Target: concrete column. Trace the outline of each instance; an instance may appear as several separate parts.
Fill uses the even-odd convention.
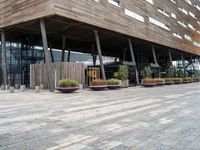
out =
[[[193,58],[191,56],[191,61],[193,69],[194,75],[196,78],[196,72],[195,67],[193,62]]]
[[[102,54],[100,42],[99,37],[98,31],[96,30],[94,30],[95,37],[97,49],[98,51],[98,53],[100,64],[102,77],[105,81],[106,79],[105,70],[103,62]]]
[[[130,38],[128,41],[129,42],[129,46],[132,60],[134,66],[136,78],[136,84],[139,85],[140,84],[139,81],[138,72],[136,63],[134,54],[133,49],[132,43]]]
[[[95,53],[95,47],[94,46],[96,45],[92,44],[91,48],[92,52],[93,64],[93,66],[96,66],[96,61],[97,55]]]
[[[169,57],[171,64],[172,67],[173,65],[173,61],[171,53],[171,50],[169,50]]]
[[[54,92],[54,86],[52,85],[53,81],[52,83],[50,78],[51,74],[50,61],[49,57],[48,50],[47,33],[46,32],[45,23],[43,19],[40,19],[40,25],[42,37],[43,46],[44,50],[46,63],[47,67],[47,72],[48,84],[50,91],[50,92]]]
[[[158,64],[156,55],[154,46],[152,44],[152,52],[154,60],[154,63],[157,64]]]
[[[70,62],[71,54],[71,50],[69,49],[68,51],[68,55],[67,62]]]
[[[66,37],[64,35],[62,38],[62,56],[61,61],[64,62],[65,60],[65,55],[66,41]]]
[[[183,66],[184,72],[184,76],[186,76],[186,70],[185,61],[182,53],[181,56]]]
[[[8,83],[7,78],[7,70],[6,55],[6,46],[5,35],[5,31],[3,30],[1,30],[1,37],[2,51],[2,62],[3,76],[3,83],[5,87]]]

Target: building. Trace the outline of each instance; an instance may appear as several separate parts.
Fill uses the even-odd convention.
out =
[[[154,66],[159,66],[163,69],[169,68],[172,64],[172,61],[181,60],[186,70],[185,61],[192,61],[199,58],[200,54],[200,0],[121,0],[34,0],[23,0],[19,1],[7,0],[2,0],[0,4],[0,21],[2,52],[2,58],[3,84],[7,84],[7,73],[6,56],[7,48],[5,42],[18,45],[22,55],[24,53],[29,53],[28,49],[33,49],[38,46],[43,46],[46,62],[49,63],[53,58],[51,50],[54,48],[62,50],[62,56],[61,61],[64,61],[65,50],[74,51],[78,52],[89,53],[94,56],[98,55],[99,57],[102,76],[105,80],[106,76],[102,56],[112,56],[120,59],[120,61],[133,67],[134,75],[136,79],[135,81],[138,85],[141,76],[142,68],[150,63]],[[34,51],[29,54],[34,57],[34,61],[42,59],[34,55]],[[50,53],[47,52],[50,48]]]

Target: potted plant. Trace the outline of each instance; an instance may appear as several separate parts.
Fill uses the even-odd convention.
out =
[[[142,86],[147,87],[152,87],[157,85],[155,81],[152,77],[152,71],[150,67],[145,67],[144,70],[144,79],[142,81]]]
[[[174,78],[172,79],[174,83],[175,84],[180,84],[184,81],[180,78]]]
[[[58,87],[55,89],[63,93],[71,93],[79,89],[79,83],[73,80],[72,80],[62,79],[64,80],[60,80],[58,84]]]
[[[88,87],[91,89],[97,91],[103,90],[107,88],[107,81],[106,80],[98,79],[97,80],[93,80],[91,83],[91,86]]]
[[[189,77],[184,77],[186,78],[182,78],[184,84],[185,83],[190,83],[194,80],[193,79]]]
[[[107,80],[107,88],[110,89],[119,89],[121,86],[121,80],[115,79],[109,79],[111,80]]]
[[[193,82],[199,82],[200,80],[200,78],[196,78],[198,77],[194,78],[193,77]]]
[[[125,88],[129,87],[128,72],[128,67],[125,65],[120,65],[118,70],[119,71],[115,73],[114,76],[115,77],[120,80],[122,81],[122,87],[127,87]]]
[[[157,85],[154,79],[152,78],[144,78],[142,81],[142,86],[147,87],[153,87]]]
[[[161,78],[156,78],[154,79],[157,85],[160,86],[165,85],[165,80]]]
[[[171,78],[164,78],[165,82],[166,85],[170,85],[174,84],[173,79]]]

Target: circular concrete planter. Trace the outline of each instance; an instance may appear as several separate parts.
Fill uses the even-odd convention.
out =
[[[55,89],[63,93],[71,93],[76,91],[79,90],[79,87],[59,87]]]
[[[121,87],[121,85],[107,85],[107,88],[113,90],[120,89]]]
[[[155,83],[142,83],[142,86],[147,87],[154,87],[158,85]]]
[[[107,85],[101,85],[97,86],[89,86],[89,88],[95,91],[99,91],[104,90],[107,88]]]

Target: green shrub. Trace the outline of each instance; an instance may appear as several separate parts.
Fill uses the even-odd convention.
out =
[[[156,78],[154,79],[156,83],[160,83],[164,84],[165,82],[165,80],[161,78]]]
[[[151,78],[152,76],[152,71],[150,67],[145,67],[144,70],[144,78]]]
[[[119,85],[121,81],[117,79],[111,79],[107,81],[107,84],[110,85]]]
[[[173,82],[176,83],[182,83],[184,81],[180,78],[173,78]]]
[[[165,82],[173,82],[173,79],[171,78],[164,78]]]
[[[60,80],[58,84],[60,88],[61,87],[78,87],[79,85],[80,84],[76,81],[72,80],[71,80],[64,79]]]
[[[115,73],[114,76],[115,77],[123,81],[128,80],[128,66],[124,65],[120,65],[118,70],[119,71]]]

